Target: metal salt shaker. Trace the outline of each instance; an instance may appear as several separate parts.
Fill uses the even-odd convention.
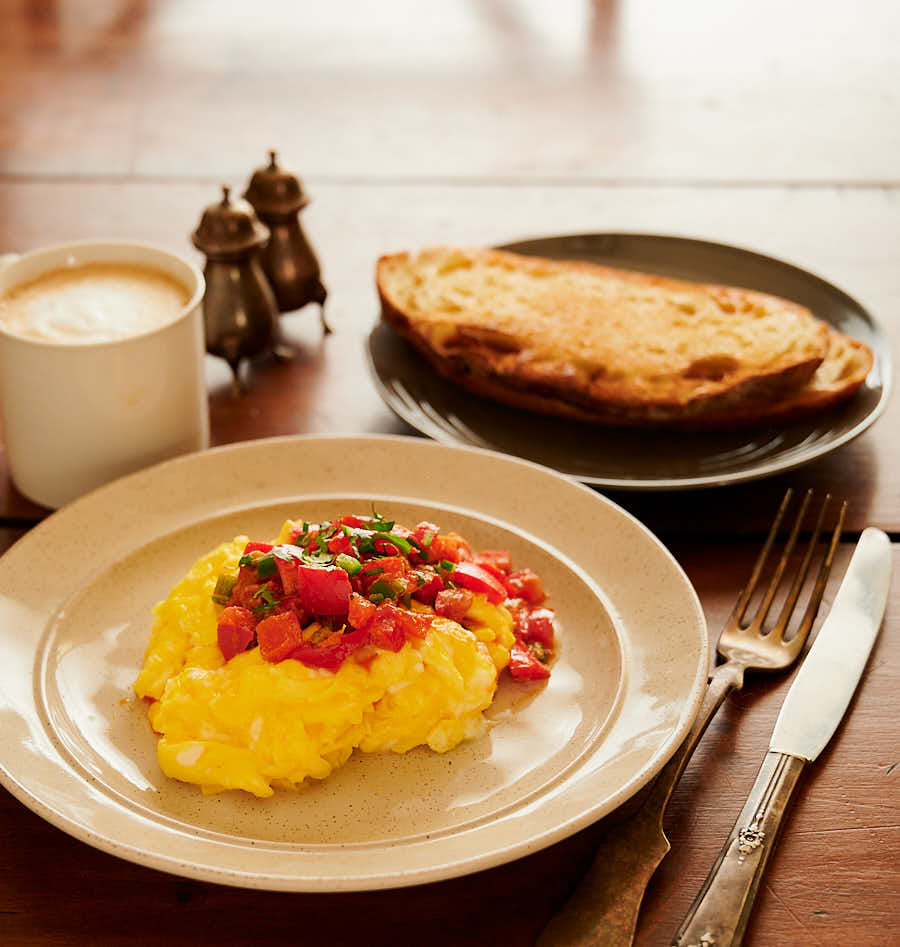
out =
[[[203,310],[207,351],[226,360],[233,371],[232,391],[238,395],[243,389],[239,373],[241,360],[273,350],[277,333],[278,304],[261,264],[260,249],[269,240],[269,231],[258,219],[252,207],[246,201],[231,198],[229,186],[223,186],[223,200],[204,209],[199,226],[192,234],[192,243],[208,257],[204,271],[206,283]]]
[[[303,231],[299,219],[299,213],[309,202],[298,177],[278,166],[276,151],[269,151],[269,166],[260,168],[253,173],[244,196],[253,207],[261,221],[270,229],[271,238],[261,252],[263,265],[278,302],[281,312],[293,312],[312,302],[319,303],[321,324],[325,333],[331,332],[324,315],[324,305],[327,293],[320,277],[320,269],[316,256]]]

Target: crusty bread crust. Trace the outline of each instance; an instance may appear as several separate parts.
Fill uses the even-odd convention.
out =
[[[800,388],[774,401],[759,405],[747,405],[731,414],[720,426],[743,427],[752,425],[788,423],[805,419],[836,406],[854,396],[864,383],[874,363],[874,355],[869,346],[834,329],[829,330],[829,350],[825,360],[810,380]]]
[[[762,293],[726,286],[693,283],[578,262],[558,262],[498,251],[434,248],[413,256],[398,253],[378,260],[376,279],[384,319],[409,340],[441,375],[480,395],[529,410],[601,424],[628,425],[671,425],[684,428],[722,428],[760,422],[783,413],[771,407],[804,389],[820,369],[833,340],[828,327],[800,305]],[[818,410],[852,393],[852,381],[845,375],[806,393],[796,410]]]

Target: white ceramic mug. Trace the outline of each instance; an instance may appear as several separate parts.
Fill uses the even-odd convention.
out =
[[[8,466],[15,485],[28,498],[47,507],[58,507],[111,479],[176,455],[202,449],[209,445],[208,405],[204,369],[204,342],[201,302],[205,288],[202,273],[186,259],[154,246],[117,240],[64,243],[0,260],[0,295],[52,271],[95,263],[131,264],[162,272],[181,284],[190,298],[171,320],[151,330],[111,341],[72,344],[18,336],[0,324],[0,403]]]

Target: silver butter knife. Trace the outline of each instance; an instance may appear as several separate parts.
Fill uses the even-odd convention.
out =
[[[891,578],[891,543],[885,532],[869,527],[861,535],[831,609],[792,684],[775,725],[770,746],[749,797],[704,884],[672,942],[674,947],[724,947],[741,943],[769,855],[773,849],[784,814],[805,764],[816,759],[837,729],[855,691],[882,622]]]

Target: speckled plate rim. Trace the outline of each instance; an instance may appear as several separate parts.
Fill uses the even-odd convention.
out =
[[[838,430],[829,430],[823,440],[792,451],[778,452],[749,466],[709,473],[697,472],[679,476],[638,477],[618,476],[601,470],[591,473],[570,470],[563,464],[556,465],[560,472],[592,485],[613,490],[642,491],[690,490],[739,484],[791,471],[826,456],[863,434],[885,412],[893,387],[893,369],[890,343],[880,323],[860,302],[838,287],[813,272],[782,259],[736,245],[675,234],[613,231],[524,238],[499,245],[498,249],[533,255],[584,260],[649,271],[654,267],[648,258],[642,265],[622,261],[617,257],[597,257],[598,247],[623,241],[628,245],[638,243],[653,247],[663,267],[668,251],[688,248],[700,254],[714,254],[748,262],[759,268],[807,283],[839,302],[864,323],[868,341],[875,353],[875,365],[868,379],[877,378],[871,392],[878,396],[864,416]],[[442,443],[502,450],[504,446],[472,435],[464,424],[448,424],[441,404],[422,404],[406,390],[401,396],[395,389],[398,381],[405,390],[407,381],[415,384],[415,378],[394,375],[393,368],[378,357],[377,334],[388,332],[407,345],[387,324],[375,323],[367,340],[368,365],[375,387],[387,407],[411,428]],[[686,274],[676,267],[675,271],[659,270],[673,276],[728,283],[722,274]],[[521,448],[509,452],[526,459],[541,460],[529,455],[527,435]],[[473,407],[486,402],[458,388],[453,397],[471,399]],[[424,364],[421,371],[431,373]]]
[[[657,773],[687,734],[706,688],[708,647],[704,613],[689,580],[663,545],[636,519],[603,496],[542,466],[490,451],[442,445],[421,438],[335,435],[265,439],[222,447],[173,460],[118,480],[59,510],[29,532],[0,559],[0,635],[5,658],[0,668],[0,782],[19,800],[50,823],[94,847],[136,863],[187,877],[250,888],[302,891],[366,890],[425,883],[485,869],[537,851],[570,835],[621,805]],[[232,509],[321,494],[407,497],[420,504],[452,505],[518,529],[551,547],[580,550],[571,559],[603,592],[620,636],[626,675],[619,707],[595,751],[545,795],[487,822],[448,835],[401,844],[373,842],[364,858],[339,846],[236,845],[221,837],[208,837],[124,806],[67,760],[46,728],[39,706],[39,643],[57,609],[95,576],[98,567],[116,564],[146,542]],[[52,568],[52,550],[64,550],[75,535],[81,552],[64,574]],[[134,530],[135,510],[141,510],[141,530]]]

